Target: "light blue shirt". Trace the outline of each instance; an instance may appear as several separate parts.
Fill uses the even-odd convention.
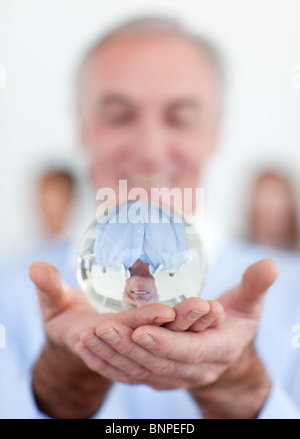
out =
[[[265,301],[265,307],[256,338],[256,347],[272,380],[272,388],[268,398],[258,418],[300,418],[300,349],[295,342],[296,334],[292,332],[294,325],[300,323],[300,257],[296,255],[287,255],[268,249],[237,242],[232,242],[223,249],[214,266],[208,267],[208,274],[202,297],[209,299],[218,297],[218,295],[239,282],[245,268],[251,263],[264,257],[271,257],[278,263],[280,275],[275,285],[271,287]],[[47,418],[36,406],[31,387],[31,372],[44,343],[44,333],[37,299],[34,288],[28,276],[29,264],[35,260],[44,260],[58,267],[67,283],[76,285],[75,268],[71,270],[68,261],[68,245],[53,245],[6,265],[0,272],[0,323],[6,327],[6,348],[0,348],[0,418]],[[146,386],[130,385],[115,383],[110,390],[104,403],[94,417],[106,419],[156,419],[194,419],[202,417],[199,407],[186,390],[157,391]]]
[[[161,270],[165,270],[182,265],[188,258],[188,254],[186,250],[185,235],[185,225],[183,221],[176,222],[174,215],[157,208],[154,206],[137,201],[123,204],[104,218],[106,221],[96,223],[95,256],[99,265],[113,268],[119,270],[123,265],[126,271],[139,259],[148,264],[152,270],[152,274],[160,267]],[[134,213],[139,210],[139,215],[130,215],[130,211],[134,209]]]

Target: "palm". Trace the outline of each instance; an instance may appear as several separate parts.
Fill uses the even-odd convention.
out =
[[[85,329],[96,325],[112,317],[113,313],[100,314],[92,308],[85,297],[79,292],[79,291],[69,288],[68,295],[60,305],[60,308],[54,310],[46,308],[42,309],[42,313],[44,316],[44,325],[48,338],[56,344],[65,346],[72,350],[79,339],[80,333]]]

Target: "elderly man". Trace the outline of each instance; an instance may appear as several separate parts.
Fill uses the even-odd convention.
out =
[[[46,337],[37,339],[35,352],[26,356],[28,380],[19,386],[19,403],[11,397],[6,404],[10,416],[67,418],[104,417],[228,418],[299,417],[294,396],[289,394],[269,376],[261,356],[260,333],[257,329],[261,316],[265,294],[277,277],[277,267],[271,259],[263,259],[246,270],[239,285],[223,294],[216,300],[190,298],[172,308],[160,303],[112,314],[98,314],[90,306],[80,292],[64,283],[58,270],[42,261],[31,265],[30,276],[36,287]],[[197,186],[204,162],[216,145],[221,114],[221,81],[218,61],[213,50],[206,41],[190,35],[175,23],[164,20],[136,20],[115,30],[95,45],[86,57],[81,69],[79,84],[78,111],[82,143],[92,158],[91,174],[96,187],[110,187],[117,192],[119,179],[126,179],[129,188],[142,187],[149,191],[151,187],[184,188]],[[257,257],[259,251],[250,250],[245,257],[242,246],[224,256],[222,264],[216,263],[206,287],[213,297],[225,290],[240,273],[243,263]],[[272,320],[279,314],[273,302],[268,302],[272,314],[263,321],[267,333],[280,343],[280,337],[272,332],[279,327]],[[30,341],[20,323],[15,321],[15,336],[23,340],[22,351]],[[264,354],[269,366],[285,353],[274,352],[268,347]],[[295,374],[295,366],[290,357],[297,354],[296,349],[286,358],[285,373]],[[41,330],[38,319],[32,319],[29,335]],[[292,297],[286,297],[286,301],[278,304],[281,315]],[[34,315],[28,305],[18,314]],[[12,305],[6,305],[7,313],[13,314]],[[6,371],[9,376],[9,360]]]

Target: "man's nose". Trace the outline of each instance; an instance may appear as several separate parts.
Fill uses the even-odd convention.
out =
[[[136,154],[143,163],[149,167],[149,172],[153,171],[162,170],[166,159],[169,148],[169,137],[166,129],[158,118],[153,117],[143,118],[138,127],[135,139]]]
[[[130,308],[139,308],[146,304],[147,302],[144,298],[138,297],[132,297],[131,295],[130,302]]]

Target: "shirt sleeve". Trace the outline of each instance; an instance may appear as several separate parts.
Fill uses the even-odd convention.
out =
[[[294,402],[290,396],[287,393],[279,384],[275,382],[272,386],[271,390],[266,402],[261,411],[257,419],[300,419],[300,410],[298,406]]]

